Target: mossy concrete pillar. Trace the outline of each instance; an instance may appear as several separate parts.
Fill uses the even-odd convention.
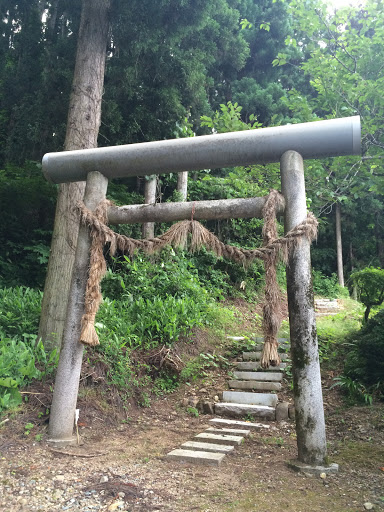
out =
[[[287,268],[287,286],[291,347],[293,383],[294,387],[295,413],[298,453],[298,461],[312,465],[324,465],[326,461],[326,437],[317,339],[311,269],[310,254],[310,242],[304,238],[290,251]],[[294,151],[287,151],[282,156],[280,162],[281,169],[282,191],[285,198],[285,233],[302,222],[307,216],[303,160],[300,154]]]
[[[73,434],[76,406],[83,355],[83,345],[79,342],[81,331],[81,319],[84,312],[84,301],[90,256],[90,247],[91,243],[88,228],[81,226],[79,232],[66,319],[65,323],[63,341],[55,382],[52,404],[50,414],[48,443],[55,445],[73,444],[74,440]],[[90,210],[94,210],[105,197],[108,183],[108,179],[98,172],[90,172],[87,177],[84,202]]]

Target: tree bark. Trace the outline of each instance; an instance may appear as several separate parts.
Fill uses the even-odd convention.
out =
[[[154,205],[156,203],[157,175],[153,175],[145,180],[144,199],[144,204],[150,204]],[[155,222],[145,222],[142,227],[142,235],[144,239],[154,238],[154,234]]]
[[[353,247],[352,242],[350,242],[349,249],[350,256],[350,260],[351,272],[355,271],[354,270],[354,262]],[[358,299],[357,288],[356,284],[353,281],[352,288],[352,297],[355,301],[356,300]]]
[[[171,222],[190,219],[194,210],[193,218],[196,220],[219,220],[237,218],[263,218],[262,210],[265,204],[266,197],[257,197],[251,198],[189,202],[161,203],[144,205],[110,206],[108,210],[108,223],[113,225],[122,224],[131,224],[149,222]],[[277,215],[284,213],[284,208],[280,207],[276,212]]]
[[[177,190],[179,193],[179,200],[182,201],[186,201],[187,199],[188,185],[188,171],[184,171],[186,172],[182,172],[178,173]]]
[[[97,139],[101,118],[101,106],[105,67],[106,51],[109,27],[109,18],[110,0],[83,0],[81,17],[73,82],[70,100],[64,149],[68,150],[85,149],[97,147]],[[47,346],[60,348],[62,339],[69,292],[79,227],[79,219],[72,209],[77,201],[83,199],[85,186],[85,182],[61,184],[59,190],[50,255],[44,292],[39,330],[39,336]]]
[[[341,217],[340,204],[336,202],[335,216],[336,214],[336,234],[337,256],[337,264],[338,282],[341,287],[344,287],[343,261],[342,249],[341,226]]]

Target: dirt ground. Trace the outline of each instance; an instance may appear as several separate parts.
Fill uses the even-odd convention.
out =
[[[67,450],[68,454],[60,454],[53,451],[46,445],[45,425],[33,427],[28,435],[26,426],[32,419],[30,409],[0,427],[0,477],[2,485],[0,491],[0,510],[5,512],[38,510],[45,511],[64,510],[77,511],[100,510],[196,512],[255,511],[260,512],[357,511],[369,509],[371,505],[377,510],[384,510],[384,404],[370,407],[346,407],[336,389],[328,390],[328,380],[323,381],[330,461],[340,464],[339,474],[325,478],[303,476],[288,468],[286,462],[297,457],[294,423],[270,423],[270,428],[254,432],[232,454],[225,457],[219,468],[177,463],[167,460],[166,454],[205,429],[211,416],[204,415],[190,416],[182,404],[183,398],[193,395],[201,396],[208,390],[188,387],[154,401],[151,408],[131,409],[127,423],[109,419],[108,411],[92,402],[81,421],[80,433],[84,443],[81,447]],[[219,374],[212,381],[214,386],[222,385],[223,374]],[[43,434],[41,442],[36,439],[36,432]]]

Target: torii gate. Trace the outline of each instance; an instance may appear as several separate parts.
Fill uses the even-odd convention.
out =
[[[280,162],[282,190],[285,200],[285,233],[300,224],[307,217],[303,159],[309,159],[360,154],[360,117],[345,118],[254,130],[163,141],[46,154],[43,159],[43,171],[46,178],[56,184],[86,180],[84,203],[92,212],[105,197],[109,179],[113,178],[179,172],[212,168],[240,166]],[[310,465],[327,465],[325,425],[312,286],[309,241],[304,239],[290,253],[287,268],[287,285],[298,454],[299,462]],[[78,241],[63,340],[52,403],[49,430],[50,444],[63,445],[72,443],[75,413],[84,345],[79,343],[90,252],[90,240],[87,228],[81,225]],[[194,208],[194,219],[212,219],[260,217],[265,198],[253,198],[189,203],[170,203],[159,205],[142,205],[111,207],[108,212],[109,223],[162,222],[189,219]]]

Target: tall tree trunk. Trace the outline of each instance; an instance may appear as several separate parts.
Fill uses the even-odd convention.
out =
[[[144,204],[156,204],[157,175],[152,175],[145,180],[144,199]],[[154,232],[155,222],[148,222],[143,224],[142,229],[142,234],[143,238],[149,239],[150,238],[154,238]]]
[[[184,171],[186,172],[182,172],[178,173],[177,190],[179,193],[182,202],[187,200],[188,184],[188,171]]]
[[[336,208],[335,212],[336,216],[336,234],[337,256],[337,266],[338,280],[340,287],[344,287],[343,261],[342,250],[341,226],[341,218],[340,205],[336,202]]]
[[[351,272],[355,271],[354,270],[354,263],[353,246],[351,241],[349,247],[350,258]],[[357,288],[356,284],[354,283],[353,282],[352,289],[352,297],[355,301],[356,300],[358,299]]]
[[[106,51],[109,27],[109,18],[110,0],[83,0],[81,17],[73,82],[70,100],[64,149],[69,150],[92,148],[97,147],[97,139],[101,118],[101,106],[105,67]],[[60,348],[62,339],[72,272],[79,227],[79,220],[73,209],[76,202],[83,199],[85,182],[61,184],[59,190],[50,255],[44,292],[39,330],[39,337],[50,346]]]

